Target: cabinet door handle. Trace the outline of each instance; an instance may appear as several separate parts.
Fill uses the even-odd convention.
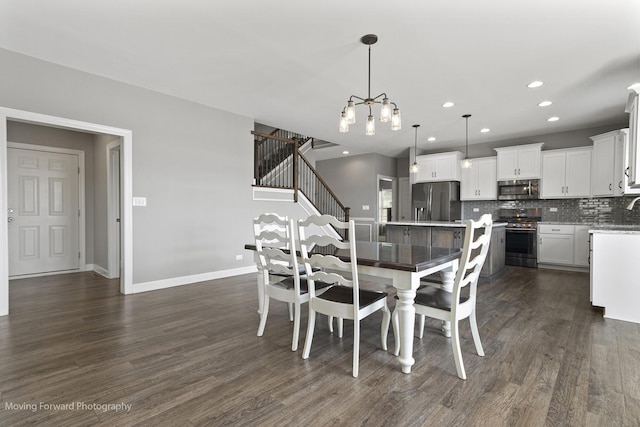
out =
[[[569,193],[568,188],[568,186],[566,186],[565,189],[565,193],[568,194]]]
[[[514,169],[514,175],[517,175],[517,169]]]
[[[520,169],[519,167],[518,169],[518,175],[520,175],[521,174]]]
[[[612,183],[610,183],[609,185],[609,189],[611,192],[612,188]]]
[[[625,169],[624,173],[628,178],[629,176],[629,167],[625,167],[627,168]]]
[[[622,186],[622,181],[623,180],[619,181],[619,185],[618,185],[620,189],[624,188]]]

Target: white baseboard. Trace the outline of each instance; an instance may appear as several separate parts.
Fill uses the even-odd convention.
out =
[[[211,280],[235,276],[257,272],[257,268],[254,264],[253,266],[239,268],[192,275],[159,280],[133,284],[132,289],[132,293],[138,293],[185,285]]]
[[[108,272],[108,270],[98,265],[94,264],[88,264],[85,270],[88,271],[92,271],[108,279],[110,278]]]

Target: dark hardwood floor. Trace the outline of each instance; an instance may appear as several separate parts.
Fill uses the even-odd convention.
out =
[[[119,295],[118,284],[90,272],[10,281],[10,315],[0,319],[0,425],[7,425],[177,425],[253,425],[542,426],[640,426],[640,325],[606,319],[589,304],[589,274],[508,267],[506,274],[492,283],[479,285],[478,322],[486,357],[476,355],[467,320],[462,323],[462,349],[468,380],[457,378],[449,341],[436,331],[437,323],[430,320],[424,339],[414,341],[415,364],[412,374],[402,374],[394,355],[379,348],[379,314],[363,320],[359,379],[351,378],[352,325],[345,321],[345,336],[342,340],[330,334],[325,321],[318,321],[310,358],[305,361],[300,356],[306,330],[306,306],[304,310],[299,352],[290,352],[292,327],[284,304],[273,302],[264,337],[256,337],[258,323],[255,275],[247,275],[130,296]],[[131,405],[129,410],[116,411],[116,404]],[[393,331],[389,333],[389,350],[393,350]],[[394,307],[392,287],[389,304]]]

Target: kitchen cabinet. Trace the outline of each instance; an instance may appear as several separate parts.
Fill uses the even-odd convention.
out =
[[[386,230],[386,236],[387,242],[404,244],[418,246],[428,246],[431,241],[431,227],[421,226],[391,225],[387,223]]]
[[[540,179],[541,149],[544,143],[537,143],[535,144],[529,144],[518,146],[496,148],[497,156],[497,181],[527,179]]]
[[[629,97],[626,110],[629,114],[629,123],[628,146],[627,154],[628,162],[628,183],[631,188],[640,188],[640,149],[638,146],[640,115],[639,100],[640,84],[635,84],[631,86],[632,92]]]
[[[604,307],[604,317],[631,322],[640,323],[640,311],[637,306],[640,300],[640,281],[636,278],[640,277],[640,264],[637,256],[632,255],[640,253],[640,233],[622,233],[593,231],[591,236],[592,248],[592,255],[590,272],[592,304],[596,306]]]
[[[592,184],[592,196],[616,197],[626,194],[640,194],[640,188],[632,188],[629,183],[629,155],[628,151],[629,139],[629,130],[627,128],[609,132],[591,137],[593,141]]]
[[[589,230],[591,227],[587,225],[574,225],[574,265],[580,267],[589,267],[590,263],[590,239]]]
[[[417,156],[416,161],[420,168],[415,180],[415,182],[453,181],[460,181],[460,165],[462,158],[462,152],[449,152],[430,155]]]
[[[613,131],[591,137],[593,142],[592,187],[592,196],[621,196],[624,192],[624,167],[623,163],[625,146],[626,132],[620,131]]]
[[[538,264],[545,264],[584,268],[590,266],[590,256],[589,225],[553,224],[538,224]]]
[[[471,168],[462,168],[461,173],[460,195],[461,200],[497,200],[497,157],[488,157],[486,158],[480,158],[472,159]]]
[[[431,245],[436,247],[457,248],[462,248],[464,242],[465,228],[433,227],[431,235]]]
[[[541,157],[542,161],[541,198],[557,198],[586,197],[590,196],[591,190],[591,159],[592,147],[581,147],[563,150],[554,150],[543,152]]]
[[[574,263],[574,225],[569,225],[538,224],[538,252],[537,259],[538,263],[564,265],[572,266]]]

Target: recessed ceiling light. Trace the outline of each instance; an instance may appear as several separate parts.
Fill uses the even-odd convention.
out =
[[[527,87],[532,88],[536,88],[542,86],[544,83],[541,81],[533,81],[527,85]]]
[[[553,103],[550,101],[543,101],[539,103],[538,106],[543,107],[545,107],[550,105]]]
[[[488,128],[484,128],[480,130],[481,133],[485,133],[490,132],[490,129]]]
[[[428,142],[432,142],[436,141],[436,138],[432,136],[427,139]]]
[[[341,153],[345,155],[349,154],[349,151],[346,151],[346,150]]]
[[[446,103],[442,104],[442,107],[446,108],[450,108],[454,106],[455,104],[452,102],[444,102]]]
[[[559,119],[560,118],[556,116],[552,116],[554,117],[550,117],[549,119],[546,119],[550,122],[558,121]]]

